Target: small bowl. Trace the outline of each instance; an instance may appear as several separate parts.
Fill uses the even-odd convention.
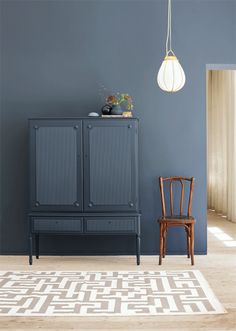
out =
[[[99,117],[99,114],[95,112],[91,112],[87,115],[90,117]]]

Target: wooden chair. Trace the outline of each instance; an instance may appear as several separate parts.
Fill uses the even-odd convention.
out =
[[[191,216],[192,198],[194,183],[195,178],[173,177],[168,177],[164,178],[159,176],[159,181],[161,197],[162,209],[162,216],[159,220],[160,230],[160,246],[159,265],[163,264],[162,263],[162,257],[164,258],[166,254],[166,242],[167,232],[169,227],[184,227],[186,232],[187,242],[187,253],[188,259],[191,255],[191,264],[194,265],[194,229],[195,219]],[[173,190],[172,183],[174,182],[178,182],[181,184],[180,205],[180,209],[178,214],[174,214],[173,199]],[[164,188],[164,181],[168,185],[169,183],[170,205],[170,215],[166,215],[166,208]],[[189,191],[187,213],[187,215],[183,215],[183,210],[185,191],[185,184],[190,184]]]

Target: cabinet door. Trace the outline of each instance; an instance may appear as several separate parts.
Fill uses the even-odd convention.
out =
[[[137,162],[138,123],[136,120],[122,119],[106,119],[102,120],[88,120],[84,121],[84,211],[133,211],[138,209],[138,197]]]
[[[81,143],[82,125],[82,121],[62,120],[31,120],[30,125],[30,190],[31,210],[49,210],[60,211],[73,210],[82,211],[82,164],[82,147]]]

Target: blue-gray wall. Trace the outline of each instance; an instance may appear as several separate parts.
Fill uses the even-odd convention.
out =
[[[161,0],[125,1],[1,1],[1,180],[2,197],[1,206],[1,253],[25,253],[27,248],[27,224],[26,220],[28,175],[27,160],[27,118],[37,116],[84,116],[91,111],[99,111],[102,104],[99,94],[102,84],[112,91],[127,92],[133,96],[135,103],[135,115],[140,118],[140,181],[142,217],[142,252],[146,254],[156,254],[158,244],[158,229],[155,221],[160,212],[159,194],[156,180],[157,176],[175,175],[196,176],[196,184],[194,196],[193,213],[197,217],[196,232],[196,253],[205,254],[207,249],[206,234],[206,142],[205,69],[207,63],[234,63],[236,58],[235,37],[235,23],[236,1],[218,0],[173,0],[173,47],[184,68],[187,80],[184,89],[176,94],[168,94],[161,91],[156,84],[156,75],[164,54],[166,30],[166,1]],[[50,252],[91,254],[96,253],[132,253],[135,244],[126,238],[79,238],[57,237],[42,240],[42,248],[45,253]],[[185,246],[182,233],[172,230],[168,243],[169,251],[184,252]]]

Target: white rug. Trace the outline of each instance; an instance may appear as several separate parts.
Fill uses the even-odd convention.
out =
[[[195,270],[177,271],[123,271],[117,272],[107,271],[100,272],[52,271],[22,271],[6,272],[0,271],[0,316],[6,315],[12,316],[116,316],[161,315],[210,314],[220,314],[226,312],[210,288],[200,271]]]

